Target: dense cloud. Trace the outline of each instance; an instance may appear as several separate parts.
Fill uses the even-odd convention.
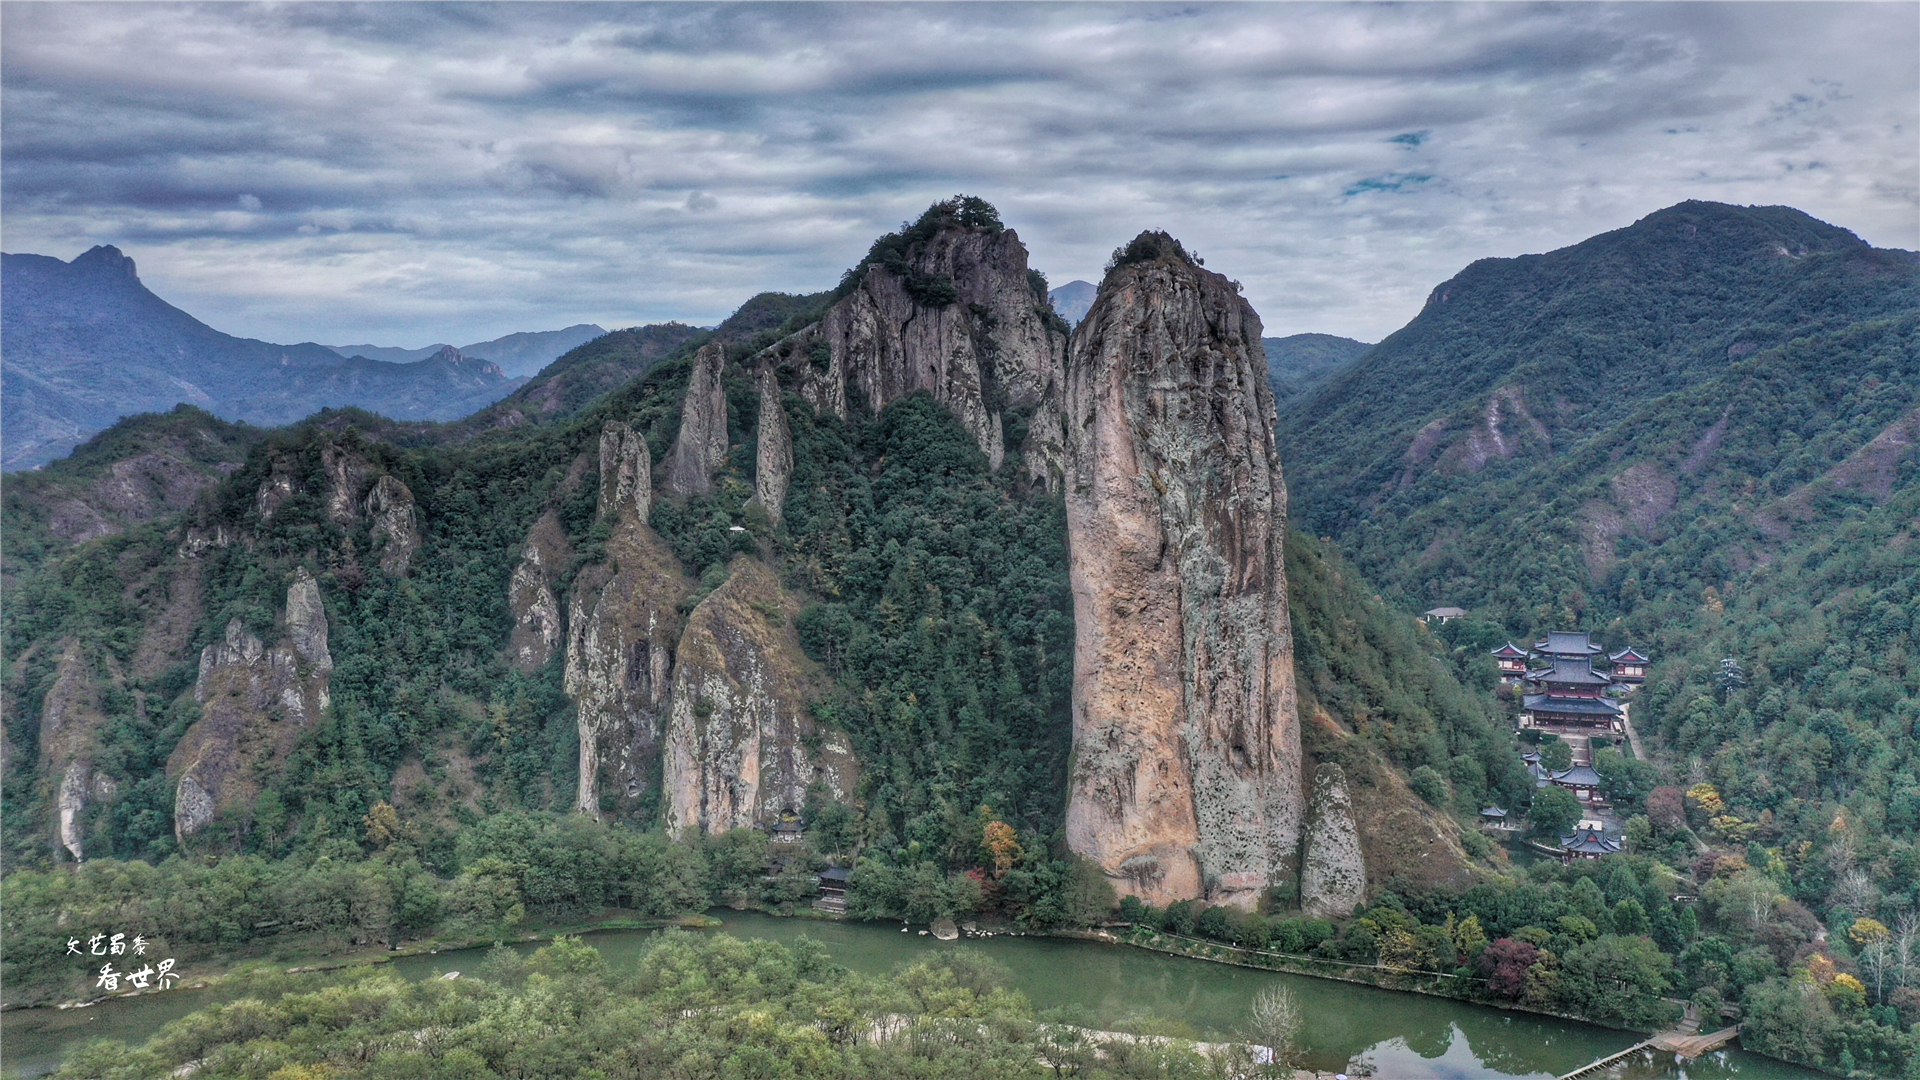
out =
[[[1560,247],[1686,198],[1794,205],[1884,246],[1920,247],[1920,23],[1911,4],[1500,4],[1393,5],[409,5],[5,5],[3,52],[4,249],[70,257],[98,242],[122,246],[155,290],[221,329],[276,340],[454,342],[577,322],[716,321],[754,291],[828,288],[874,237],[941,197],[964,191],[994,201],[1056,282],[1097,276],[1110,248],[1147,226],[1167,228],[1243,284],[1273,334],[1319,330],[1375,340],[1407,321],[1432,286],[1473,259]]]

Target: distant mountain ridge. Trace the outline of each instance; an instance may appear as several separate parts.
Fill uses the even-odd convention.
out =
[[[396,364],[375,359],[342,357],[318,343],[283,345],[223,334],[155,295],[140,282],[133,260],[112,246],[98,246],[68,262],[41,255],[7,254],[0,258],[1,421],[0,467],[13,471],[53,460],[124,415],[169,410],[177,403],[188,402],[225,418],[259,424],[287,424],[324,407],[354,405],[398,418],[443,420],[461,417],[510,392],[525,380],[509,378],[497,364],[444,347],[420,363]]]
[[[1266,354],[1268,378],[1277,404],[1284,406],[1286,401],[1305,392],[1372,347],[1369,343],[1323,333],[1304,333],[1277,338],[1262,338],[1262,345]]]
[[[1056,312],[1070,324],[1076,324],[1087,315],[1098,289],[1094,284],[1081,280],[1076,280],[1050,290],[1048,296]]]
[[[533,376],[554,360],[581,344],[607,334],[607,330],[595,324],[577,324],[559,330],[512,333],[498,338],[457,347],[459,352],[469,357],[489,360],[499,365],[508,376]],[[425,359],[450,346],[438,343],[426,347],[412,349],[365,344],[325,346],[342,357],[358,356],[395,363],[410,363]]]

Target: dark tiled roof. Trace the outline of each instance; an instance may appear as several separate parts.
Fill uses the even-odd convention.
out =
[[[1550,631],[1546,640],[1535,643],[1534,650],[1539,653],[1556,656],[1582,657],[1595,655],[1603,651],[1600,647],[1592,643],[1589,632],[1561,631]]]
[[[1608,836],[1598,830],[1582,829],[1570,834],[1563,834],[1560,838],[1561,847],[1570,853],[1583,854],[1598,854],[1619,853],[1623,848],[1622,841],[1618,838]]]
[[[1569,769],[1551,774],[1556,783],[1595,787],[1600,786],[1603,780],[1594,769],[1587,765],[1574,765]]]
[[[1525,678],[1529,681],[1534,681],[1572,685],[1609,685],[1612,681],[1612,676],[1594,671],[1588,661],[1583,658],[1554,657],[1551,667],[1527,672]]]
[[[850,872],[848,868],[830,866],[823,870],[818,876],[822,883],[840,884],[844,885],[849,881]]]
[[[1480,812],[1480,816],[1491,817],[1499,817],[1504,818],[1508,812],[1506,809],[1496,806],[1489,806],[1484,808]]]
[[[1523,707],[1529,711],[1603,717],[1616,717],[1622,715],[1618,704],[1606,698],[1569,697],[1546,694],[1523,695]]]

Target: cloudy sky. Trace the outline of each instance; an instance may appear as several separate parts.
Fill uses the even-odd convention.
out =
[[[1552,250],[1688,198],[1795,206],[1883,246],[1920,248],[1920,4],[1909,3],[801,5],[185,5],[14,3],[0,7],[0,248],[70,258],[97,242],[122,247],[156,292],[220,329],[270,340],[422,346],[590,321],[613,327],[675,318],[710,325],[756,291],[826,289],[881,234],[948,194],[979,194],[997,205],[1054,283],[1097,278],[1109,250],[1146,226],[1168,229],[1244,286],[1272,335],[1319,330],[1375,341],[1408,321],[1431,288],[1476,258]]]

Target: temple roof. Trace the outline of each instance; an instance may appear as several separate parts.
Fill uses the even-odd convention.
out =
[[[1555,782],[1580,786],[1599,787],[1603,781],[1597,772],[1590,766],[1578,764],[1566,770],[1553,773],[1552,778]]]
[[[1618,652],[1612,654],[1607,658],[1614,663],[1632,663],[1645,664],[1650,662],[1650,658],[1633,647],[1629,647]]]
[[[1500,648],[1492,651],[1491,655],[1502,658],[1523,659],[1529,655],[1525,650],[1521,650],[1509,641]]]
[[[1555,683],[1571,685],[1609,685],[1612,681],[1612,676],[1594,671],[1587,659],[1555,656],[1551,667],[1528,671],[1525,677],[1528,681]]]
[[[1560,843],[1563,850],[1577,854],[1601,854],[1618,853],[1624,848],[1620,838],[1609,837],[1599,830],[1583,829],[1570,834],[1563,834],[1560,838]]]
[[[1613,717],[1622,716],[1622,711],[1617,703],[1605,698],[1567,697],[1542,693],[1523,696],[1523,707],[1531,711],[1593,716]]]
[[[1422,614],[1426,617],[1436,617],[1447,619],[1464,616],[1466,612],[1459,607],[1445,606],[1429,610]]]
[[[850,872],[848,868],[830,866],[821,871],[818,877],[824,883],[845,884],[849,880]]]
[[[1547,639],[1535,643],[1534,652],[1550,656],[1588,657],[1601,653],[1603,649],[1591,641],[1589,632],[1579,631],[1550,631]]]
[[[1496,806],[1489,806],[1484,808],[1480,811],[1480,815],[1486,817],[1497,817],[1504,818],[1508,813],[1507,809]]]

